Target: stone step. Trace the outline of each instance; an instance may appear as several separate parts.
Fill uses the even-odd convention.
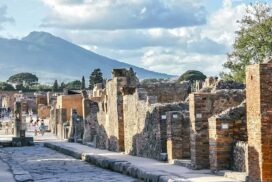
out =
[[[168,162],[171,164],[172,164],[184,167],[191,169],[192,169],[191,162],[191,160],[187,159],[174,159]]]

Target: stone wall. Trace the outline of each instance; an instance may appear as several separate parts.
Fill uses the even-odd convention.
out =
[[[209,140],[208,123],[208,119],[212,116],[220,113],[228,108],[236,106],[240,104],[245,98],[245,94],[243,90],[219,90],[212,93],[198,93],[190,94],[189,99],[189,105],[191,125],[191,157],[192,167],[196,169],[208,168],[210,167],[209,162]]]
[[[233,144],[239,141],[243,141],[247,142],[247,137],[246,114],[246,110],[245,101],[241,105],[226,110],[219,114],[212,117],[208,119],[209,125],[209,141],[210,163],[210,167],[212,171],[216,171],[226,169],[231,169],[233,161]]]
[[[107,149],[113,151],[124,151],[124,130],[123,107],[123,98],[122,91],[124,87],[132,86],[135,88],[138,82],[134,74],[131,70],[120,69],[116,69],[112,71],[113,78],[107,82],[104,90],[100,85],[96,85],[90,102],[89,103],[90,114],[85,116],[85,128],[91,136],[85,136],[89,142],[93,142],[96,147],[103,149]]]
[[[124,117],[125,139],[125,153],[133,155],[161,160],[167,152],[167,112],[172,111],[181,111],[188,110],[188,106],[184,103],[180,103],[162,104],[156,103],[156,97],[148,96],[146,91],[143,89],[136,89],[135,94],[124,95]]]
[[[247,142],[241,141],[235,141],[232,146],[232,157],[231,170],[237,171],[240,172],[244,172],[248,173],[248,146]]]
[[[158,82],[160,83],[142,84],[140,87],[144,88],[147,91],[148,95],[156,96],[159,103],[163,103],[180,102],[185,100],[188,96],[190,92],[190,86],[189,82],[175,83],[162,83]]]
[[[267,64],[261,64],[248,66],[246,72],[247,98],[247,118],[248,140],[248,150],[249,172],[249,177],[248,181],[253,182],[261,182],[259,181],[267,182],[272,181],[272,111],[271,113],[272,107],[272,64],[271,63]]]

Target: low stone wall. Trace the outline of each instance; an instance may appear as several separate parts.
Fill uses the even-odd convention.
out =
[[[248,172],[248,146],[247,142],[241,141],[237,141],[233,143],[232,152],[232,160],[231,169],[235,171],[242,172]]]
[[[147,92],[143,89],[137,89],[135,93],[131,95],[124,95],[124,118],[125,140],[125,153],[138,156],[157,159],[160,160],[165,159],[164,155],[161,154],[167,154],[167,112],[172,111],[183,111],[188,110],[188,104],[184,103],[158,104],[159,103],[153,104],[157,100],[151,96],[147,96]]]

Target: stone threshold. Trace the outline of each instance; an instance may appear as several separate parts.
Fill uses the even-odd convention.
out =
[[[181,178],[177,176],[170,175],[164,172],[158,171],[149,171],[136,166],[125,160],[113,159],[103,156],[76,151],[72,148],[60,144],[54,143],[50,143],[46,142],[45,141],[44,146],[57,151],[66,155],[68,155],[80,160],[84,161],[96,166],[116,172],[129,176],[136,178],[140,180],[152,182],[170,182],[168,181],[175,182],[189,182],[189,181],[183,178]]]

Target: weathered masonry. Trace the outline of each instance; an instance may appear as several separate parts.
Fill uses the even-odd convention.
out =
[[[231,170],[247,176],[249,182],[272,182],[272,76],[272,63],[253,65],[247,68],[246,91],[244,84],[231,81],[225,81],[214,78],[208,78],[201,89],[189,95],[191,84],[187,82],[178,83],[168,82],[158,82],[145,85],[139,82],[133,70],[115,69],[112,73],[112,79],[107,81],[105,85],[99,83],[88,95],[85,90],[80,94],[59,96],[50,112],[52,131],[61,138],[67,138],[102,149],[126,153],[132,155],[167,161],[195,169],[209,169],[216,173],[222,170]],[[70,100],[65,103],[63,98]]]
[[[249,66],[247,69],[246,79],[247,89],[247,117],[248,139],[248,146],[249,178],[249,182],[272,182],[272,63],[262,64]]]
[[[243,103],[236,107],[231,108],[226,110],[219,114],[209,118],[209,139],[210,167],[214,172],[227,169],[242,172],[248,172],[247,165],[247,134],[246,111],[246,105],[244,101]]]
[[[209,124],[208,119],[214,115],[218,114],[227,109],[231,107],[239,105],[245,98],[245,94],[243,90],[236,90],[219,90],[213,93],[194,93],[190,95],[189,100],[190,110],[191,132],[191,162],[192,168],[199,169],[208,168],[210,167],[209,154],[209,132],[208,127],[209,129]]]

